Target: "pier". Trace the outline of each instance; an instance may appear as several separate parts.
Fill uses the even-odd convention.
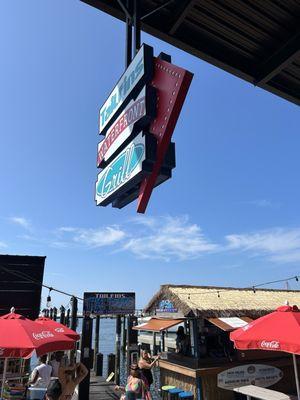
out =
[[[111,382],[106,382],[104,378],[96,376],[92,373],[91,375],[90,384],[90,391],[89,400],[102,400],[119,399],[120,397],[120,393],[115,391],[114,389],[115,385],[115,383]],[[74,395],[72,400],[78,400],[78,393],[74,394]]]

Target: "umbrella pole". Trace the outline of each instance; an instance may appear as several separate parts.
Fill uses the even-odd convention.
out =
[[[300,392],[299,381],[298,374],[297,363],[296,356],[297,355],[293,354],[293,358],[294,370],[296,383],[297,393],[298,400],[300,400]]]
[[[5,358],[4,360],[4,364],[3,375],[2,380],[1,395],[1,399],[3,399],[3,395],[5,382],[7,370],[8,362],[8,358]]]

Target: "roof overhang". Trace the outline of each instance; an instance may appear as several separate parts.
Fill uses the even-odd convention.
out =
[[[225,2],[216,2],[208,0],[140,0],[142,17],[141,26],[144,31],[243,79],[280,96],[300,106],[300,29],[297,17],[300,13],[300,3],[290,2],[286,4],[273,0],[266,2],[252,2],[229,0]],[[125,15],[121,0],[80,0],[119,19],[125,21]]]
[[[133,327],[134,330],[150,331],[155,332],[159,332],[167,330],[185,321],[183,320],[185,319],[171,319],[155,318],[151,318],[149,321]]]
[[[248,317],[220,317],[218,318],[208,318],[207,320],[211,323],[219,328],[224,331],[229,332],[247,325],[249,323],[253,321],[254,320]]]

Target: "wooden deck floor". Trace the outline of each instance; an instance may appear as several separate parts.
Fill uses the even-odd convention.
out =
[[[90,385],[90,391],[89,400],[117,400],[121,397],[120,396],[114,389],[115,385],[114,383],[107,383],[104,379],[103,377],[96,377],[92,375],[91,374]],[[72,399],[73,400],[78,400],[78,397],[75,393]]]
[[[113,383],[107,383],[104,379],[100,377],[96,377],[92,376],[91,378],[90,391],[90,399],[88,400],[107,400],[111,399],[115,400],[120,398],[120,395],[114,390],[115,384]]]

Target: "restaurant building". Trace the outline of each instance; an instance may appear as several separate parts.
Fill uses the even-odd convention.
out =
[[[258,289],[254,288],[233,288],[179,285],[163,285],[150,301],[144,311],[151,318],[135,327],[139,332],[139,342],[143,345],[143,338],[148,337],[152,333],[152,348],[158,348],[164,352],[165,358],[159,361],[161,386],[172,385],[187,391],[193,391],[195,399],[208,400],[221,400],[242,399],[247,398],[242,395],[234,392],[232,388],[251,384],[276,390],[292,395],[296,391],[291,357],[288,353],[264,351],[240,351],[235,349],[229,337],[230,332],[245,325],[255,319],[273,311],[278,307],[286,303],[300,305],[300,292],[295,290]],[[176,339],[174,329],[176,325],[184,327],[187,345],[183,354],[174,352],[174,343]]]

